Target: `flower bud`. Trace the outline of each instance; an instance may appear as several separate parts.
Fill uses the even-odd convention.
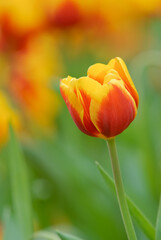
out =
[[[93,65],[88,69],[87,76],[77,79],[69,76],[61,80],[60,87],[61,93],[64,99],[70,113],[74,121],[80,130],[86,134],[97,137],[103,138],[105,139],[114,137],[124,131],[134,119],[137,113],[138,103],[139,99],[138,94],[135,87],[129,74],[126,66],[124,62],[121,58],[115,58],[110,61],[107,65],[98,63]]]

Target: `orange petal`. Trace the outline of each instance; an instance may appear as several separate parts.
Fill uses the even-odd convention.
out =
[[[113,59],[108,63],[108,64],[109,67],[113,68],[118,72],[120,76],[127,86],[127,89],[130,93],[134,99],[136,103],[137,108],[138,107],[139,97],[135,87],[128,71],[126,65],[122,59],[118,57]]]
[[[89,108],[90,110],[91,97],[83,90],[79,90],[79,94],[81,97],[81,102],[84,109],[83,122],[86,129],[90,134],[89,135],[93,136],[97,136],[99,134],[96,128],[92,122],[90,117],[90,113]]]

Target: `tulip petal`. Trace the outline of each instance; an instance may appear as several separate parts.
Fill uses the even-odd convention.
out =
[[[95,64],[89,67],[87,73],[88,77],[89,77],[97,81],[102,84],[103,84],[104,78],[107,73],[108,69],[109,71],[109,66],[104,64],[98,63],[96,64]]]
[[[74,121],[80,130],[88,135],[93,136],[98,136],[99,133],[91,121],[89,114],[89,105],[90,107],[91,98],[82,90],[80,90],[80,92],[78,87],[79,83],[78,79],[72,78],[73,77],[69,77],[67,78],[62,80],[60,84],[60,87],[61,93],[65,101],[69,111]]]
[[[87,132],[84,126],[82,121],[83,117],[83,110],[82,106],[77,97],[74,90],[74,87],[71,87],[72,84],[71,83],[72,78],[70,77],[69,77],[62,80],[61,81],[60,86],[60,90],[63,98],[73,119],[75,123],[81,131],[87,134]]]
[[[99,133],[97,129],[92,122],[90,116],[90,106],[91,100],[93,97],[98,99],[100,98],[99,93],[99,92],[102,88],[101,84],[100,84],[96,81],[88,77],[81,77],[83,78],[79,78],[79,82],[78,80],[76,86],[77,95],[81,103],[84,110],[83,118],[83,122],[86,129],[86,130],[90,132],[90,135],[97,136],[99,135]]]
[[[89,110],[91,101],[91,98],[87,95],[85,91],[81,90],[80,89],[79,93],[81,97],[81,102],[84,108],[83,120],[84,126],[86,129],[90,134],[90,135],[95,136],[99,135],[98,134],[98,132],[96,128],[92,122],[90,116]]]
[[[125,63],[124,62],[121,58],[118,57],[113,59],[108,63],[108,66],[114,69],[118,72],[120,76],[127,86],[127,88],[130,93],[134,99],[136,103],[137,108],[138,106],[139,99],[138,94],[131,78]]]
[[[102,85],[97,81],[89,77],[82,77],[78,79],[77,84],[77,90],[86,92],[86,93],[92,100],[93,98],[97,101],[101,101],[100,100],[102,97],[107,95],[108,88],[108,84]]]
[[[108,71],[104,78],[104,83],[102,84],[106,84],[112,80],[115,80],[113,79],[117,80],[121,80],[121,78],[117,71],[113,69],[112,69],[108,70]]]
[[[136,105],[134,100],[123,84],[123,82],[115,80],[111,80],[109,84],[109,90],[106,96],[101,99],[101,103],[98,102],[93,99],[91,102],[90,109],[90,113],[91,119],[94,124],[100,132],[103,135],[107,138],[110,138],[115,136],[119,134],[124,130],[125,130],[135,117],[136,115],[137,110]]]

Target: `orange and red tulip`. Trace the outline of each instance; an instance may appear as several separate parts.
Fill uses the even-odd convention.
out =
[[[114,137],[124,131],[134,119],[137,113],[138,103],[139,99],[137,91],[129,74],[126,66],[124,62],[121,58],[115,58],[110,61],[107,65],[98,63],[93,65],[88,69],[87,76],[77,79],[69,76],[61,80],[60,87],[61,93],[64,99],[70,113],[74,121],[80,130],[88,135],[107,139]]]

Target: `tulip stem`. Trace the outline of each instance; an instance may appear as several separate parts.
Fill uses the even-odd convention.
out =
[[[120,169],[117,152],[116,148],[115,139],[113,138],[107,141],[108,148],[109,150],[110,156],[113,172],[115,183],[115,185],[117,196],[118,201],[122,217],[125,229],[127,234],[128,240],[137,240],[137,239],[132,221],[129,211],[125,195],[125,193],[122,179]]]

